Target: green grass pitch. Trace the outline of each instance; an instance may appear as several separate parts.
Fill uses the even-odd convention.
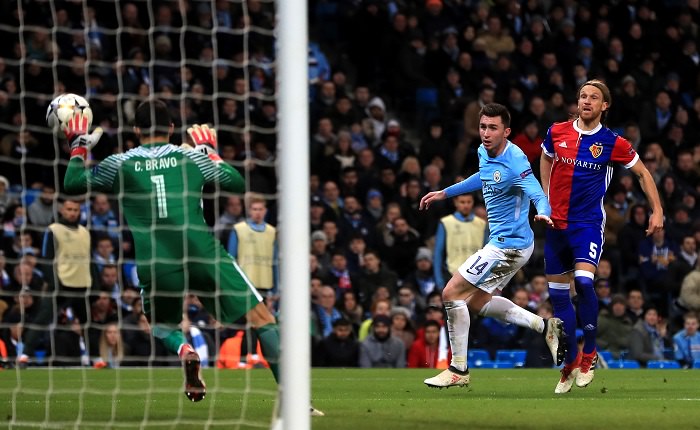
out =
[[[422,379],[435,375],[435,370],[335,369],[313,369],[312,374],[313,403],[328,416],[312,419],[312,429],[360,429],[364,430],[457,429],[635,429],[700,429],[700,370],[598,370],[591,386],[558,396],[552,393],[559,374],[556,369],[473,370],[471,387],[439,390],[424,387]],[[188,401],[182,392],[182,377],[179,369],[122,369],[118,370],[66,369],[30,369],[19,372],[11,370],[0,371],[0,402],[3,421],[0,428],[113,429],[135,428],[154,429],[243,429],[268,428],[275,402],[275,385],[268,370],[218,371],[209,369],[204,372],[209,391],[206,400],[195,404]]]

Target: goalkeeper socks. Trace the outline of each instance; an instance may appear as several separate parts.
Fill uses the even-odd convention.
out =
[[[465,300],[457,300],[453,301],[445,301],[444,305],[447,312],[447,325],[452,353],[451,366],[462,372],[467,371],[467,362],[468,340],[470,325],[470,314]]]
[[[549,293],[554,312],[554,316],[560,318],[563,322],[563,328],[566,335],[565,339],[567,351],[565,361],[568,364],[575,362],[578,352],[578,347],[576,337],[576,316],[574,308],[571,301],[568,283],[559,283],[549,282]]]
[[[497,296],[493,296],[490,301],[485,304],[479,313],[482,316],[494,318],[508,323],[515,324],[519,326],[532,329],[542,334],[545,326],[543,318],[517,305],[511,301],[503,297]]]
[[[576,270],[574,279],[577,293],[579,294],[578,311],[580,322],[583,327],[583,334],[584,340],[583,353],[590,354],[595,350],[596,346],[597,325],[598,313],[598,300],[594,288],[593,278],[594,274],[584,270]]]
[[[280,340],[278,324],[268,324],[256,329],[256,330],[263,354],[269,365],[275,379],[278,384],[280,383],[279,372]]]

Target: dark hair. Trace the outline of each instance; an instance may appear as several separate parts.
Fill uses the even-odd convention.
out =
[[[142,102],[135,111],[134,126],[140,128],[142,136],[168,135],[171,119],[167,106],[163,101],[157,100]]]
[[[505,129],[510,127],[511,117],[508,109],[504,106],[497,103],[490,103],[483,106],[479,113],[479,119],[483,116],[492,117],[501,117]]]
[[[345,318],[341,318],[332,322],[332,327],[344,326],[348,326],[348,327],[352,325],[351,321]]]
[[[424,322],[423,327],[425,329],[430,326],[436,327],[438,330],[439,332],[441,328],[442,328],[439,322],[438,322],[434,320],[428,320]]]

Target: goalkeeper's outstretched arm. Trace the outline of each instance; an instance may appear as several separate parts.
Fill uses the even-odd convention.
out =
[[[104,168],[112,164],[117,165],[118,161],[109,157],[95,169],[95,177],[86,169],[85,162],[89,150],[97,144],[103,133],[102,128],[98,127],[91,133],[87,133],[89,122],[82,114],[78,113],[70,119],[64,132],[71,148],[71,156],[64,180],[64,186],[66,193],[75,195],[87,193],[88,185],[94,189],[107,192],[111,191],[116,170],[103,168],[104,173],[97,174],[104,163]]]
[[[218,189],[231,192],[240,193],[245,192],[245,188],[244,179],[236,169],[224,162],[218,154],[218,147],[216,130],[205,125],[196,124],[186,130],[194,144],[192,156],[204,175],[206,183],[216,185]],[[209,174],[210,168],[203,161],[201,156],[194,154],[201,154],[207,157],[215,166],[213,174]]]
[[[121,160],[118,155],[112,155],[107,158],[91,171],[86,168],[84,159],[80,156],[73,156],[69,161],[64,180],[64,189],[67,194],[75,195],[87,193],[88,189],[110,193],[113,192],[113,186]]]

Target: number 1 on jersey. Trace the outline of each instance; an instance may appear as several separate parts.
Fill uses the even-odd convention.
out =
[[[158,210],[158,218],[167,218],[168,214],[167,209],[167,203],[165,187],[164,179],[164,175],[156,175],[151,177],[151,181],[155,187],[156,198],[156,202]]]

